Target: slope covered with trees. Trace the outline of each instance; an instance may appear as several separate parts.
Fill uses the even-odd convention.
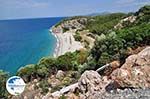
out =
[[[107,33],[100,33],[100,35],[97,39],[95,43],[95,45],[91,51],[91,55],[94,59],[92,60],[96,63],[91,65],[94,66],[95,64],[95,68],[99,68],[98,67],[110,62],[114,60],[118,60],[122,62],[120,63],[124,62],[125,58],[129,55],[128,51],[130,51],[127,49],[134,49],[138,47],[139,46],[150,45],[150,10],[150,6],[143,6],[139,11],[132,15],[136,17],[136,20],[132,23],[128,21],[126,21],[122,24],[123,26],[121,29],[119,28],[114,29],[114,28],[110,31],[105,32]]]

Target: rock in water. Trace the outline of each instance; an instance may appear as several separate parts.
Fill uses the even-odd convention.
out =
[[[125,87],[142,88],[150,88],[150,72],[149,74],[150,70],[150,47],[145,48],[143,51],[142,51],[139,53],[135,55],[132,55],[127,58],[125,63],[124,64],[121,68],[117,69],[111,74],[111,78],[115,81],[121,86],[119,87]]]

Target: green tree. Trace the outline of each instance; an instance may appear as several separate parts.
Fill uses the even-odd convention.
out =
[[[0,71],[0,98],[2,99],[6,99],[8,95],[8,93],[5,86],[6,86],[6,80],[7,80],[9,75],[7,75],[9,74],[1,70]]]

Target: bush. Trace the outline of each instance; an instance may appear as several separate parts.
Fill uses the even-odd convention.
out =
[[[36,72],[35,67],[37,65],[32,64],[30,65],[28,65],[24,67],[22,67],[18,70],[17,75],[20,76],[27,82],[31,81],[32,77],[35,77]]]
[[[39,82],[39,86],[42,90],[42,94],[46,94],[49,90],[48,88],[51,86],[49,85],[47,80],[43,80]]]
[[[86,27],[87,27],[88,30],[90,30],[90,32],[100,35],[103,33],[104,34],[108,33],[109,30],[113,29],[114,26],[119,22],[121,18],[122,18],[127,14],[119,13],[115,13],[111,14],[99,16],[92,17],[92,22],[91,20],[90,22],[91,19],[89,19],[89,22],[88,22]]]
[[[69,32],[69,28],[63,27],[63,33],[67,32],[68,30]]]
[[[62,70],[66,71],[73,70],[78,70],[80,68],[79,65],[84,63],[85,62],[88,55],[86,51],[82,50],[83,51],[77,51],[73,53],[69,52],[55,59],[56,58],[45,57],[41,59],[38,63],[39,64],[34,64],[28,65],[19,69],[19,72],[18,70],[17,75],[21,76],[26,82],[28,82],[34,79],[40,79],[47,78],[49,75],[54,74],[58,71],[56,70]]]
[[[81,41],[82,39],[82,38],[78,32],[74,35],[75,40],[77,41]]]
[[[34,68],[36,69],[36,74],[40,77],[44,77],[42,78],[48,77],[49,73],[49,69],[44,65],[38,65]]]
[[[69,70],[74,70],[75,69],[77,64],[76,63],[76,53],[72,53],[68,52],[66,54],[58,57],[56,63],[57,69],[64,70],[64,71]]]
[[[1,70],[0,71],[0,98],[3,99],[7,99],[8,93],[5,86],[6,86],[6,80],[7,80],[9,75],[7,75],[9,74]]]
[[[95,59],[96,65],[93,65],[93,66],[95,69],[110,62],[114,60],[120,60],[121,62],[122,63],[128,55],[127,54],[127,48],[135,48],[136,46],[149,45],[150,45],[150,29],[150,25],[149,23],[147,24],[144,23],[144,24],[137,25],[132,27],[119,30],[116,31],[116,33],[114,32],[109,33],[111,34],[106,34],[106,36],[101,36],[101,39],[97,39],[97,40],[94,47],[91,51],[91,53],[94,59]],[[94,62],[93,64],[95,64]]]

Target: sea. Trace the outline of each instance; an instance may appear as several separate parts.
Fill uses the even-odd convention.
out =
[[[29,64],[35,64],[43,57],[49,57],[47,56],[53,57],[53,55],[56,45],[56,39],[49,30],[50,28],[58,22],[63,19],[62,17],[59,17],[55,18],[43,18],[29,19],[25,19],[5,20],[0,20],[0,70],[6,71],[7,72],[12,75],[14,74],[14,76],[19,68]]]

